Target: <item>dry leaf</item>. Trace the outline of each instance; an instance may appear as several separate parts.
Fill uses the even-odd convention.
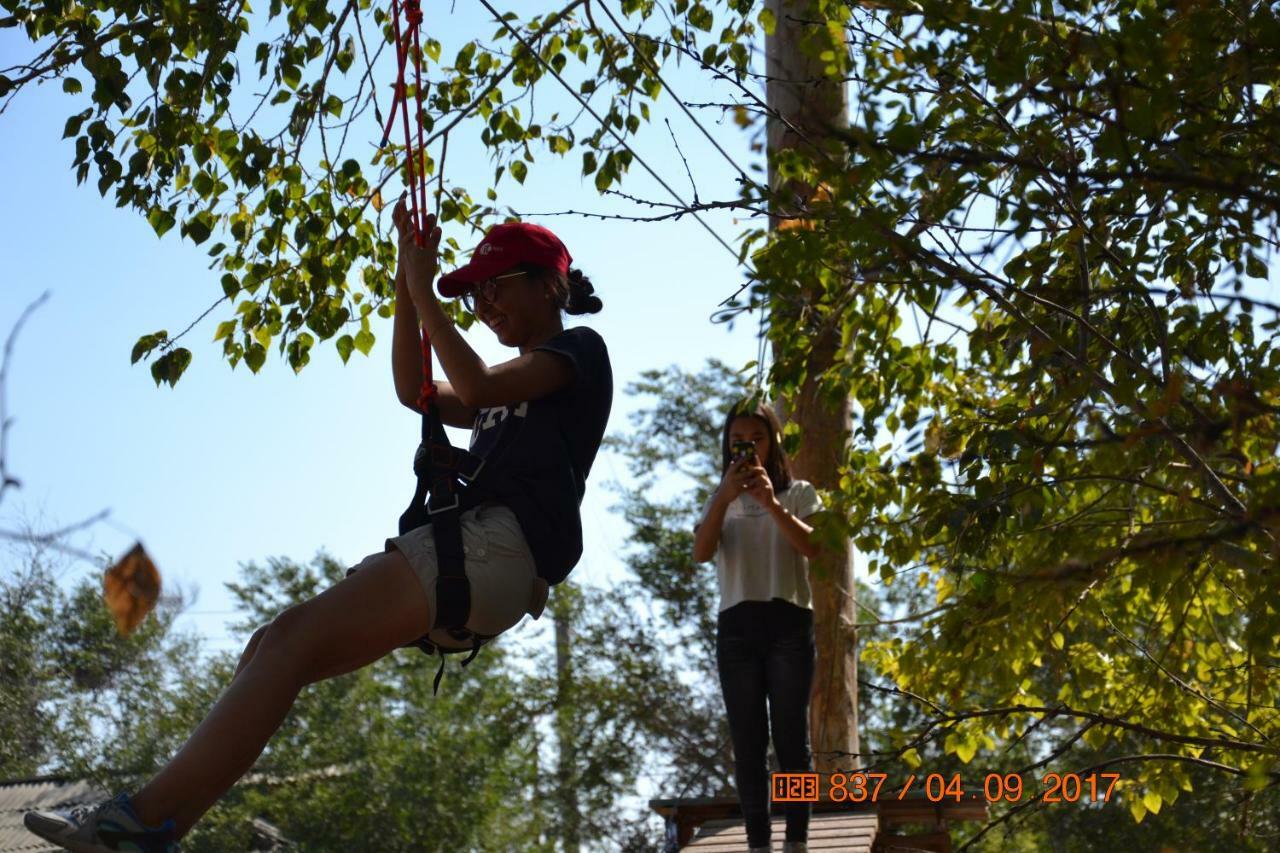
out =
[[[384,208],[384,203],[380,191],[375,191],[370,199],[370,203],[376,212],[380,212]]]
[[[104,600],[115,619],[118,631],[125,636],[133,632],[155,605],[160,593],[161,585],[160,574],[139,542],[104,574]]]

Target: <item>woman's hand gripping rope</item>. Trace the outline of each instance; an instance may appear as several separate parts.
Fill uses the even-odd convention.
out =
[[[411,220],[403,195],[393,210],[393,220],[399,235],[399,266],[403,270],[411,299],[421,316],[426,307],[436,302],[433,287],[438,270],[438,251],[442,233],[434,214],[427,214],[424,219],[424,233],[419,235]]]

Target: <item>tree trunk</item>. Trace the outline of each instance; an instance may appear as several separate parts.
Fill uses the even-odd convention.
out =
[[[817,645],[817,658],[810,716],[815,768],[820,773],[851,769],[863,763],[844,756],[858,753],[855,605],[850,541],[843,539],[838,552],[825,552],[810,563]],[[826,30],[799,21],[821,20],[821,16],[809,11],[807,0],[766,0],[778,23],[774,34],[766,39],[767,100],[771,111],[768,128],[769,153],[794,148],[823,148],[829,156],[843,157],[842,147],[831,138],[829,128],[847,124],[847,102],[843,84],[823,79],[823,63],[807,55],[801,45],[807,40],[831,38]],[[836,489],[851,430],[851,406],[847,397],[836,400],[819,396],[817,377],[838,358],[840,342],[836,329],[812,330],[813,348],[802,387],[793,397],[778,401],[779,417],[802,427],[801,445],[793,460],[794,474],[821,489]],[[783,201],[772,213],[788,213],[786,199],[805,200],[814,197],[817,188],[798,185],[781,186],[770,162],[770,186],[784,193]],[[787,227],[788,220],[770,217],[770,228]],[[800,280],[798,289],[803,296],[813,285]],[[833,45],[825,45],[843,51],[844,42]],[[774,310],[787,310],[779,304]]]

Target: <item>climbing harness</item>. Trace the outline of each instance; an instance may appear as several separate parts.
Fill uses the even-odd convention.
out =
[[[421,443],[413,461],[417,482],[414,495],[398,523],[401,535],[428,524],[432,526],[438,571],[435,583],[436,611],[431,629],[411,645],[430,655],[439,653],[441,660],[433,685],[434,696],[443,673],[446,653],[471,652],[462,662],[463,667],[473,660],[482,646],[497,636],[475,633],[465,627],[471,611],[470,582],[465,573],[465,555],[460,520],[461,512],[483,503],[487,496],[480,476],[486,460],[470,452],[451,445],[444,430],[430,377],[430,353],[424,337],[424,383],[420,402],[424,397]],[[521,420],[510,414],[502,422],[489,458],[496,458],[511,444],[515,429],[511,422]]]
[[[444,669],[446,653],[470,652],[461,665],[470,663],[486,643],[498,635],[476,634],[465,627],[471,612],[470,583],[465,572],[465,551],[462,539],[460,514],[486,500],[486,493],[476,484],[486,459],[451,445],[444,429],[437,404],[438,390],[433,380],[430,338],[423,328],[421,342],[423,381],[416,406],[422,413],[421,441],[412,466],[417,479],[414,496],[398,522],[401,535],[428,524],[432,526],[438,570],[435,586],[436,610],[430,630],[410,645],[428,654],[440,654],[441,662],[433,683],[433,696],[437,691]],[[382,145],[387,146],[398,112],[404,132],[410,220],[417,245],[423,246],[427,206],[425,158],[414,165],[422,153],[422,92],[419,30],[423,17],[420,0],[392,0],[392,25],[396,46],[397,74],[393,104],[384,129]],[[410,54],[414,60],[417,148],[413,143],[405,76]],[[510,444],[515,428],[509,423],[517,418],[504,417],[495,445],[487,457],[493,460]]]

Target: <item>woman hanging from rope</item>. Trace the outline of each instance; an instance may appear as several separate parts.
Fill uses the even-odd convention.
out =
[[[752,853],[771,850],[767,753],[770,731],[781,772],[811,772],[808,713],[815,663],[815,639],[807,561],[818,553],[809,519],[822,508],[816,490],[809,482],[792,478],[777,418],[770,407],[739,404],[727,413],[722,432],[722,482],[706,504],[695,532],[694,559],[701,562],[715,558],[721,592],[716,635],[717,662],[734,751],[736,784]],[[805,852],[811,809],[810,803],[788,803],[786,808],[785,853]]]
[[[547,228],[514,222],[491,228],[466,266],[439,280],[440,294],[459,297],[505,346],[519,349],[516,358],[490,367],[481,360],[457,330],[433,293],[440,233],[434,216],[427,216],[419,239],[402,200],[393,217],[401,238],[392,354],[395,385],[400,401],[416,410],[424,382],[419,325],[450,381],[435,384],[434,396],[444,423],[472,428],[470,451],[484,461],[483,489],[467,491],[460,518],[466,577],[470,583],[468,632],[489,637],[511,628],[527,613],[540,616],[549,586],[563,579],[581,556],[580,500],[606,426],[612,398],[612,376],[606,345],[597,333],[586,327],[563,328],[561,314],[595,313],[603,307],[561,243]],[[384,552],[367,557],[344,580],[312,599],[286,609],[251,637],[230,685],[180,751],[140,791],[68,812],[30,812],[24,820],[30,831],[71,851],[174,851],[179,840],[255,762],[304,686],[367,666],[398,648],[422,643],[436,623],[438,566],[432,524],[387,540]]]

